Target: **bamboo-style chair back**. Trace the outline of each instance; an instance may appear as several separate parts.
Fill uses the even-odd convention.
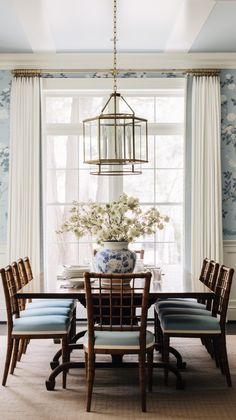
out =
[[[29,282],[25,266],[24,262],[22,258],[21,258],[19,259],[18,259],[17,263],[21,281],[21,287],[22,287],[28,283]]]
[[[211,260],[208,265],[208,268],[204,284],[210,289],[210,290],[215,291],[216,283],[220,265],[214,261],[212,260]]]
[[[4,269],[3,267],[0,271],[3,287],[5,299],[7,314],[8,328],[12,329],[13,323],[13,318],[14,314],[18,319],[19,315],[19,310],[18,301],[16,297],[17,288],[16,285],[13,273],[12,267],[9,265]]]
[[[21,283],[21,287],[22,287],[26,284],[28,284],[32,279],[33,281],[33,275],[30,262],[29,257],[25,257],[24,259],[20,258],[19,260],[18,258],[18,270],[20,275]],[[30,302],[33,300],[31,299],[27,300]]]
[[[33,274],[31,266],[29,257],[28,256],[23,259],[23,260],[27,276],[28,280],[28,282],[32,280],[33,278]]]
[[[211,260],[207,258],[206,257],[203,261],[201,269],[201,271],[199,279],[201,282],[205,284],[206,279],[209,267],[210,261]]]
[[[17,291],[21,289],[22,288],[24,284],[22,284],[22,280],[19,269],[17,262],[14,261],[11,265],[14,278],[15,279],[15,283]],[[25,309],[26,304],[26,300],[24,299],[19,299],[18,302],[20,311]]]
[[[227,312],[230,293],[234,271],[234,269],[222,265],[220,267],[216,283],[215,293],[215,297],[214,299],[212,312],[213,316],[215,316],[219,315],[220,317],[220,321],[222,328],[225,325]]]
[[[88,323],[88,333],[91,340],[95,330],[122,331],[140,331],[140,341],[145,342],[147,321],[148,301],[151,277],[151,273],[113,274],[91,273],[85,272],[85,279],[86,301]],[[141,316],[139,323],[136,315],[137,308],[141,308]],[[96,279],[96,283],[90,284],[92,279]]]
[[[216,282],[219,269],[219,264],[214,261],[207,258],[204,258],[199,279],[201,282],[211,290],[214,291],[215,289]],[[204,298],[198,299],[199,304],[200,303],[206,304],[206,308],[209,310],[213,309],[212,308],[212,299],[208,299],[207,302]]]

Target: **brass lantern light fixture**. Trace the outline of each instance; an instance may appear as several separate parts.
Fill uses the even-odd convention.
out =
[[[98,117],[88,118],[83,121],[83,136],[84,162],[93,165],[96,169],[91,171],[91,174],[98,175],[109,175],[142,174],[140,164],[148,162],[148,143],[147,120],[136,116],[133,110],[121,94],[117,92],[117,53],[116,44],[117,40],[116,21],[116,15],[117,9],[116,0],[114,0],[113,40],[114,45],[113,56],[113,68],[112,72],[113,78],[113,91]]]

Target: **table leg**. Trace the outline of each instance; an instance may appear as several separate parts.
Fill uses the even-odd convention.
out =
[[[74,349],[82,348],[82,345],[78,345],[81,347],[74,346],[75,343],[82,337],[83,337],[87,330],[83,330],[85,331],[81,331],[74,335],[74,336],[69,344],[69,349],[71,353],[73,350]],[[60,364],[59,360],[62,354],[62,350],[60,348],[54,356],[53,359],[50,363],[50,366],[52,370],[56,368]]]
[[[47,391],[53,391],[55,387],[55,380],[57,376],[61,373],[70,369],[78,369],[82,368],[85,369],[85,362],[67,362],[63,363],[56,367],[45,382]],[[153,368],[166,369],[171,372],[176,376],[176,389],[185,389],[185,383],[178,369],[174,366],[169,363],[157,362],[153,362]],[[113,363],[99,362],[95,363],[95,368],[110,368],[114,367],[119,368],[131,368],[138,367],[138,364],[134,362],[120,363],[117,362],[115,365]],[[74,344],[74,346],[82,346],[79,344]]]

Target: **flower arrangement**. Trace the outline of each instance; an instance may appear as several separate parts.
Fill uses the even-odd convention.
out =
[[[169,216],[162,216],[156,208],[149,208],[147,211],[143,212],[140,205],[139,199],[123,193],[119,199],[106,204],[100,204],[92,202],[86,205],[81,205],[77,202],[74,202],[74,206],[70,209],[71,215],[56,233],[73,232],[79,238],[88,234],[96,236],[98,244],[107,241],[120,241],[131,242],[143,235],[149,235],[153,233],[158,229],[162,230],[169,220]]]

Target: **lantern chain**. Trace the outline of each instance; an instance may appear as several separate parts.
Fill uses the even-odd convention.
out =
[[[117,50],[116,46],[117,42],[117,0],[114,0],[113,3],[113,12],[114,10],[113,19],[113,47],[114,45],[113,54],[113,83],[114,91],[116,94],[117,88]]]

